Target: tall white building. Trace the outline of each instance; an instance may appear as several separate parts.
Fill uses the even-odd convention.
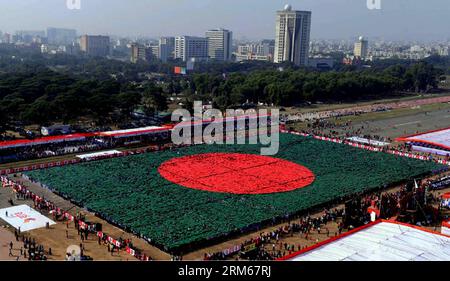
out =
[[[354,56],[357,57],[358,57],[364,60],[368,58],[368,53],[369,45],[368,40],[367,40],[362,36],[360,36],[358,42],[355,43],[354,50]]]
[[[188,61],[193,59],[199,61],[208,59],[208,39],[201,37],[185,36],[175,37],[175,57],[183,60],[184,61]]]
[[[287,61],[293,62],[297,65],[306,66],[308,62],[310,40],[311,20],[312,13],[309,11],[294,11],[290,5],[286,5],[283,11],[277,11],[275,48],[274,61],[275,63],[279,63]]]
[[[232,32],[228,30],[222,29],[213,29],[215,30],[210,30],[206,32],[206,38],[208,38],[208,55],[210,59],[221,61],[227,61],[231,60],[232,54]]]
[[[174,58],[175,48],[175,38],[173,37],[161,37],[159,40],[159,51],[158,58],[164,62],[167,62],[168,59],[172,59]]]

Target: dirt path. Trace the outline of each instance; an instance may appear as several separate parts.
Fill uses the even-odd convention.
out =
[[[2,226],[1,228],[0,226],[0,261],[25,261],[26,259],[22,256],[20,254],[20,248],[24,249],[23,244],[22,242],[17,242],[15,238],[13,233],[8,229],[6,227]],[[9,253],[10,246],[10,242],[13,242],[13,248],[11,252],[13,256],[10,256]]]

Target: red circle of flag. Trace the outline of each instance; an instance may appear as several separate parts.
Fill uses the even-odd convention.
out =
[[[291,191],[308,186],[315,181],[315,175],[307,168],[301,165],[285,160],[277,158],[250,154],[228,153],[207,153],[171,159],[160,166],[158,170],[162,177],[173,183],[189,188],[212,192],[238,194],[267,194]]]

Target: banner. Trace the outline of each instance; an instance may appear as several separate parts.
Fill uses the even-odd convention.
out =
[[[80,229],[84,230],[88,228],[88,226],[85,222],[81,221],[78,221],[79,227]]]
[[[256,249],[256,243],[252,243],[248,245],[245,245],[242,249],[243,252],[249,252],[255,249]]]
[[[122,246],[120,242],[112,238],[113,237],[108,237],[107,241],[108,239],[108,243],[109,242],[119,248],[121,248],[121,246]]]
[[[442,234],[450,236],[450,220],[448,221],[444,221],[442,222],[441,233]]]
[[[433,182],[432,182],[430,186],[432,190],[437,190],[446,188],[450,186],[450,176],[446,177],[445,177]]]
[[[126,252],[133,256],[137,255],[136,254],[135,250],[129,247],[126,247]]]
[[[74,221],[74,217],[68,213],[64,213],[64,217],[68,220],[70,221]]]
[[[377,218],[380,217],[380,210],[378,208],[374,207],[369,207],[367,210],[367,211],[370,215],[371,216],[371,220],[372,222],[376,221]]]
[[[235,253],[240,251],[241,250],[241,246],[240,245],[236,245],[236,246],[223,250],[222,253],[226,256],[228,256]]]

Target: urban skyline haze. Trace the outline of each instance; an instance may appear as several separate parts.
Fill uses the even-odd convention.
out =
[[[81,10],[69,10],[66,5],[66,0],[22,0],[18,1],[0,0],[0,30],[4,32],[13,32],[17,30],[44,30],[48,27],[74,28],[81,34],[102,34],[137,37],[151,37],[185,35],[198,35],[203,36],[206,30],[221,27],[232,30],[236,39],[259,39],[276,37],[274,24],[277,10],[282,10],[285,4],[291,4],[293,9],[312,11],[312,22],[311,39],[351,39],[363,35],[368,37],[399,41],[442,41],[450,39],[448,28],[450,24],[450,3],[446,0],[380,0],[382,5],[380,10],[368,10],[366,0],[228,0],[138,0],[131,1],[109,0],[81,0]]]

